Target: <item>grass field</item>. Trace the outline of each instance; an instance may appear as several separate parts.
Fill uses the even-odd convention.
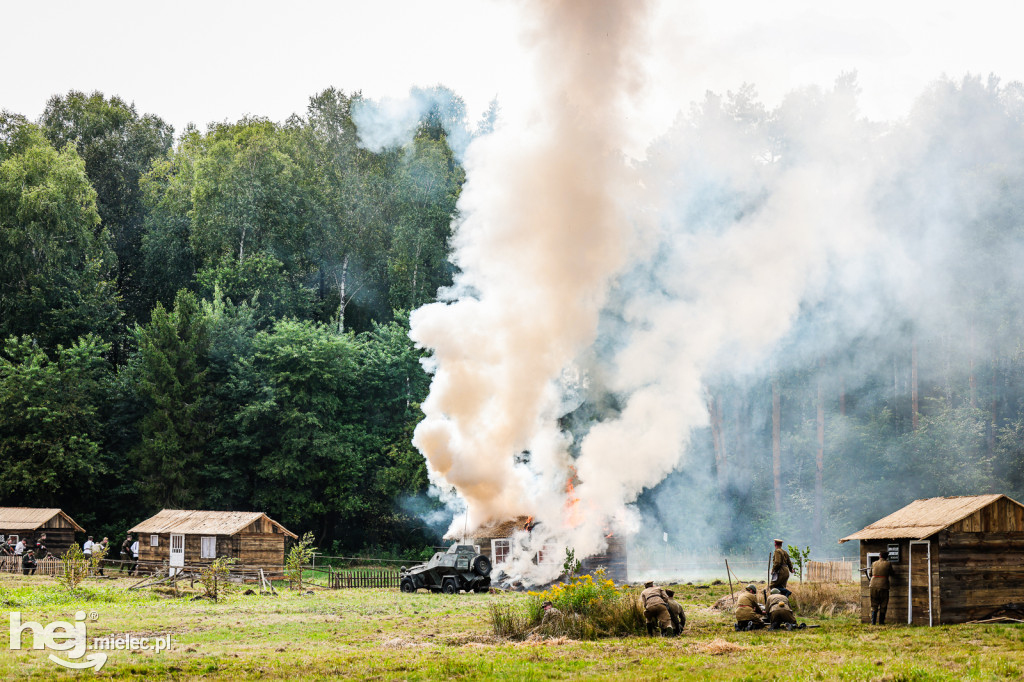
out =
[[[317,590],[311,595],[281,589],[278,598],[234,593],[223,603],[144,591],[125,592],[129,580],[87,581],[73,597],[47,578],[0,575],[0,604],[5,612],[19,611],[23,622],[73,621],[78,610],[87,612],[88,638],[124,633],[153,636],[172,635],[170,651],[112,651],[101,671],[68,671],[47,659],[48,651],[31,649],[32,635],[26,632],[22,650],[11,651],[5,641],[0,656],[0,679],[75,677],[170,679],[225,678],[321,679],[332,676],[378,680],[446,680],[453,679],[524,680],[586,678],[617,680],[686,679],[994,680],[1024,677],[1024,626],[996,624],[924,628],[903,626],[867,627],[850,615],[803,619],[822,627],[793,632],[734,633],[729,614],[711,610],[715,600],[729,592],[726,586],[679,586],[676,597],[685,605],[688,620],[685,635],[674,639],[626,638],[587,642],[561,640],[508,642],[492,636],[487,607],[496,602],[526,603],[523,594],[458,595],[402,594],[397,590]]]

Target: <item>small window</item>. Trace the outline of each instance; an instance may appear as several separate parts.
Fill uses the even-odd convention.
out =
[[[152,534],[151,537],[150,542],[150,546],[153,547],[158,547],[159,545],[159,535],[155,534]]]
[[[506,563],[511,553],[511,539],[503,538],[505,539],[492,539],[491,544],[493,563],[495,566]]]
[[[216,559],[216,537],[205,537],[205,536],[201,538],[201,554],[200,558],[205,559]]]

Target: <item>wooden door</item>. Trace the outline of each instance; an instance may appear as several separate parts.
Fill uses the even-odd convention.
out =
[[[172,576],[177,574],[184,565],[184,555],[185,543],[183,534],[170,534],[169,572]]]
[[[930,542],[910,542],[910,565],[909,569],[910,581],[908,592],[909,596],[908,622],[917,625],[932,625],[931,587],[930,582],[931,569]]]

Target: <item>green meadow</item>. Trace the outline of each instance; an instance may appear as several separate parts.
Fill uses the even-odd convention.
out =
[[[169,679],[321,679],[334,676],[372,680],[525,680],[586,678],[616,680],[688,679],[761,680],[1018,680],[1024,673],[1024,627],[1017,624],[962,625],[927,628],[896,625],[869,628],[851,614],[797,616],[814,627],[799,631],[733,632],[730,613],[713,609],[714,602],[730,592],[725,585],[683,585],[676,588],[688,618],[684,635],[671,639],[632,637],[582,642],[563,638],[508,641],[494,637],[488,616],[493,603],[525,608],[531,596],[518,593],[446,595],[400,593],[397,589],[292,591],[281,585],[277,596],[246,595],[237,585],[224,602],[195,599],[198,591],[125,590],[134,580],[88,580],[74,593],[69,593],[49,578],[1,575],[0,598],[4,612],[19,611],[23,622],[73,621],[77,611],[85,611],[88,638],[125,634],[155,637],[171,634],[172,644],[168,651],[110,651],[101,670],[68,671],[48,659],[49,650],[32,650],[32,633],[24,632],[22,650],[12,651],[5,640],[0,658],[0,679],[75,677]]]

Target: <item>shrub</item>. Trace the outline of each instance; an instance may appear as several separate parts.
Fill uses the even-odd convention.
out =
[[[314,537],[312,532],[307,532],[302,537],[291,549],[286,559],[285,566],[285,576],[292,584],[296,584],[298,589],[302,590],[302,575],[303,567],[311,561],[314,552],[316,548],[312,546]]]
[[[522,608],[509,605],[492,605],[491,610],[492,627],[497,636],[513,639],[524,639],[531,635],[551,637],[565,636],[575,639],[590,640],[605,637],[641,634],[645,632],[645,622],[638,592],[633,588],[616,586],[612,580],[606,579],[602,568],[593,574],[576,577],[566,583],[559,583],[542,592],[529,592],[530,598]],[[542,603],[549,600],[561,613],[560,617],[549,618],[545,623]]]
[[[61,564],[55,577],[58,582],[69,591],[74,591],[89,573],[90,563],[77,543],[73,541],[62,557]]]
[[[231,564],[235,563],[236,558],[220,557],[201,569],[200,574],[200,581],[204,588],[206,596],[216,602],[221,598],[225,598],[228,586],[228,578]]]

